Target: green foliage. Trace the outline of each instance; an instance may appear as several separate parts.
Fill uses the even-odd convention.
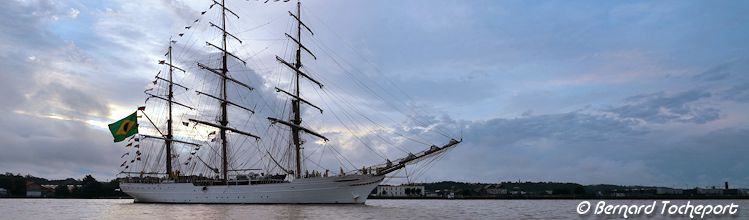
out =
[[[114,197],[126,197],[127,195],[121,192],[115,190],[119,188],[119,183],[116,179],[108,182],[99,182],[92,175],[87,175],[81,180],[76,180],[72,178],[69,178],[61,180],[49,180],[29,175],[23,176],[19,174],[6,173],[4,174],[0,174],[0,188],[5,188],[11,197],[25,197],[26,193],[26,182],[34,182],[43,185],[56,185],[55,190],[55,197],[64,198],[91,198]],[[73,190],[69,190],[68,186],[72,186]]]
[[[458,194],[465,196],[473,196],[474,194],[472,190],[467,189],[463,189],[459,191],[458,190]]]
[[[555,195],[567,195],[571,194],[571,190],[566,188],[559,188],[552,190],[552,194]]]
[[[94,198],[98,197],[104,193],[103,190],[103,184],[99,182],[93,177],[90,175],[86,175],[82,181],[82,185],[81,188],[76,191],[76,197],[87,198]]]
[[[60,184],[55,188],[55,196],[57,197],[66,198],[64,197],[69,197],[71,193],[70,192],[67,186],[68,185]]]
[[[25,196],[26,188],[26,181],[24,177],[19,174],[15,175],[11,173],[6,173],[4,174],[0,174],[0,188],[5,188],[8,192],[9,196]]]
[[[581,195],[586,193],[585,187],[584,187],[580,185],[578,186],[576,186],[574,190],[574,194],[579,195]]]

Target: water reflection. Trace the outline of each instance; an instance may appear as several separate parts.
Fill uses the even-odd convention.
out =
[[[136,204],[129,200],[88,200],[66,199],[0,199],[0,213],[3,213],[2,219],[126,219],[130,220],[145,219],[171,219],[180,220],[203,219],[331,219],[335,220],[350,219],[621,219],[621,216],[604,216],[578,215],[575,210],[579,201],[573,200],[369,200],[366,205],[215,205],[193,204]],[[678,219],[680,217],[653,215],[651,216],[630,216],[629,219]],[[749,207],[749,200],[733,200],[743,208]],[[711,200],[699,200],[700,204],[725,203],[725,201]],[[725,216],[729,219],[747,219],[747,215],[740,212],[738,216]],[[653,202],[652,201],[617,201],[635,204]]]

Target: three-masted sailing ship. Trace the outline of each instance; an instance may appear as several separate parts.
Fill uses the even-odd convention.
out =
[[[202,85],[204,89],[212,85],[211,90],[195,91],[199,97],[211,100],[210,105],[201,106],[209,113],[200,113],[200,109],[176,99],[177,92],[187,91],[188,87],[178,82],[174,74],[187,71],[173,62],[173,45],[175,41],[170,40],[167,58],[158,62],[168,70],[166,76],[156,75],[154,84],[162,85],[165,92],[155,93],[150,89],[146,91],[148,101],[158,101],[163,107],[149,108],[148,115],[145,107],[139,108],[139,120],[149,122],[155,132],[150,133],[144,132],[130,137],[128,146],[136,152],[130,156],[130,151],[121,157],[127,160],[121,164],[125,169],[119,174],[120,189],[134,198],[135,202],[164,203],[364,203],[371,191],[383,181],[387,175],[426,159],[441,155],[461,142],[453,138],[441,146],[431,145],[416,153],[407,153],[404,157],[392,160],[385,159],[382,164],[333,172],[305,170],[304,136],[308,136],[321,143],[330,140],[324,135],[302,124],[303,106],[315,109],[322,113],[324,109],[303,98],[299,82],[306,82],[322,89],[324,84],[303,68],[302,55],[318,58],[302,42],[303,33],[313,34],[311,29],[302,22],[300,2],[296,3],[296,13],[288,12],[294,24],[295,36],[285,34],[295,50],[292,54],[294,61],[290,62],[278,56],[274,57],[280,66],[293,72],[289,85],[290,89],[272,88],[279,96],[285,96],[290,103],[289,111],[270,112],[262,120],[269,128],[277,129],[276,136],[287,141],[270,141],[261,136],[236,127],[232,120],[243,117],[229,117],[230,112],[245,111],[249,114],[255,114],[255,109],[234,101],[229,95],[228,86],[247,93],[256,89],[229,74],[232,63],[246,64],[245,60],[231,52],[226,41],[235,40],[241,43],[239,38],[227,30],[227,17],[240,17],[226,6],[225,0],[213,1],[210,8],[217,8],[221,24],[210,23],[210,28],[219,33],[221,42],[217,45],[208,41],[205,45],[216,50],[217,63],[212,64],[198,61],[194,63],[196,71],[218,79]],[[256,148],[254,155],[269,164],[264,168],[235,168],[231,162],[241,161],[231,149],[243,148]],[[174,128],[180,125],[191,126],[201,135]],[[165,120],[152,120],[149,114],[165,114]],[[145,141],[153,143],[151,147],[159,149],[146,152]],[[181,113],[183,118],[182,123],[174,123],[174,116]],[[184,169],[174,168],[184,166],[201,171],[188,172]],[[193,117],[187,118],[185,111],[199,112]],[[278,145],[274,148],[261,146]],[[138,162],[145,164],[136,168]],[[202,138],[207,131],[207,138]],[[210,115],[211,110],[217,114]],[[154,171],[146,170],[155,167]]]

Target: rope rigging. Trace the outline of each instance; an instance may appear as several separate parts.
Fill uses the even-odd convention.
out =
[[[299,67],[289,69],[281,63],[267,64],[273,60],[255,60],[271,48],[283,47],[283,58],[295,57],[302,46],[301,36],[283,38],[254,40],[267,43],[254,49],[249,45],[253,40],[241,41],[244,34],[261,30],[280,20],[278,16],[254,26],[242,29],[230,22],[221,27],[222,13],[211,9],[229,10],[214,1],[211,5],[169,41],[174,48],[170,55],[174,60],[174,67],[183,67],[183,72],[174,72],[172,81],[156,80],[151,88],[156,96],[168,96],[167,87],[179,85],[181,89],[173,90],[174,100],[196,110],[174,109],[174,140],[195,141],[199,146],[175,143],[167,153],[164,140],[141,140],[139,150],[122,155],[122,159],[132,158],[126,161],[123,172],[136,170],[141,173],[167,173],[164,157],[174,158],[171,164],[173,170],[184,176],[218,176],[217,169],[225,173],[223,179],[228,179],[229,171],[234,177],[250,170],[260,169],[265,173],[287,173],[285,169],[310,163],[317,169],[337,171],[345,169],[354,173],[362,166],[348,159],[362,147],[378,157],[378,161],[355,160],[360,163],[390,161],[394,150],[398,155],[409,154],[436,141],[424,137],[427,131],[450,138],[442,127],[424,121],[407,105],[414,100],[387,77],[372,78],[358,67],[333,50],[305,25],[321,24],[336,36],[341,37],[323,21],[305,9],[304,13],[316,19],[317,23],[302,24],[298,17],[287,17],[287,33],[293,33],[304,27],[311,32],[303,38],[313,47],[303,49],[310,53],[304,56],[320,60],[302,66],[300,61],[288,63]],[[300,130],[294,127],[273,126],[265,118],[283,116],[294,121],[294,114],[304,115],[304,122],[300,119],[297,125],[325,132],[320,135],[350,138],[355,141],[309,141],[311,130]],[[163,102],[148,102],[148,96],[145,103],[155,126],[145,125],[144,131],[150,135],[169,122]],[[410,132],[396,126],[406,127],[405,122],[395,117],[392,111],[380,110],[364,104],[373,104],[370,98],[425,129],[423,133]],[[410,169],[411,175],[421,175],[437,161],[444,157],[443,152]],[[232,83],[223,90],[218,85],[228,77],[257,89],[251,91]],[[305,138],[298,137],[297,141],[304,142],[306,149],[294,154],[294,131],[305,133]],[[207,126],[196,121],[218,122],[226,119],[229,114],[227,128]],[[365,59],[381,77],[385,75],[345,40],[340,40],[360,57]],[[227,108],[223,113],[216,103],[229,103],[228,99],[245,108]],[[292,92],[306,91],[293,97],[275,93],[273,87]],[[221,41],[220,34],[237,40],[225,45],[208,43]],[[214,74],[199,64],[225,72],[224,76]],[[239,130],[258,135],[259,140],[241,134]],[[223,130],[228,131],[224,141],[216,133]],[[322,103],[323,108],[310,108],[311,103]],[[300,99],[309,104],[300,110]],[[163,66],[158,76],[172,67]],[[236,58],[225,62],[227,53]],[[221,141],[232,143],[223,145],[227,152],[223,152]],[[295,162],[296,155],[301,155],[301,161]],[[227,30],[241,30],[227,35]],[[315,48],[323,54],[312,54]],[[365,93],[352,92],[355,88]],[[297,169],[296,175],[302,174],[301,169]],[[221,169],[222,160],[227,165]]]

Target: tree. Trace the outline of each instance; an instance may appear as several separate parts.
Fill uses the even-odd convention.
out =
[[[472,190],[466,189],[464,189],[460,191],[460,195],[461,194],[464,196],[471,196],[473,195]]]
[[[19,174],[15,175],[11,173],[5,173],[4,175],[0,175],[0,188],[4,188],[7,189],[10,196],[25,196],[26,188],[26,181],[24,177]]]
[[[552,194],[555,195],[567,195],[571,194],[571,191],[569,189],[563,188],[556,188],[558,189],[553,189]]]
[[[70,193],[71,197],[81,197],[80,195],[80,191],[78,186],[74,185],[73,186],[69,193]]]
[[[585,188],[581,185],[577,185],[574,190],[574,193],[577,194],[584,194],[585,192]]]
[[[77,196],[84,198],[93,198],[101,196],[104,190],[103,189],[102,183],[98,182],[95,178],[90,175],[86,175],[82,181],[82,185],[78,191],[78,195]]]
[[[68,189],[67,185],[63,184],[59,184],[55,189],[55,196],[58,197],[69,197],[70,195],[70,193]]]

